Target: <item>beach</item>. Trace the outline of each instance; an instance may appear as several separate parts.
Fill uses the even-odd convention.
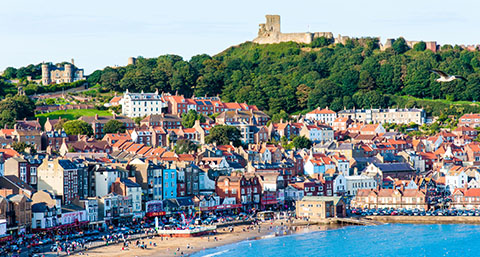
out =
[[[137,257],[146,256],[164,257],[171,256],[186,256],[203,250],[246,240],[254,240],[272,236],[279,236],[297,233],[305,233],[326,230],[338,227],[337,225],[324,225],[314,223],[310,226],[307,222],[301,221],[295,221],[292,223],[286,224],[285,220],[278,220],[271,222],[264,222],[260,224],[260,231],[257,227],[252,230],[252,226],[242,225],[233,227],[233,232],[230,232],[228,228],[221,228],[217,229],[217,234],[210,236],[193,237],[183,238],[179,237],[175,238],[166,238],[156,237],[152,239],[140,240],[148,245],[147,249],[142,249],[135,246],[135,242],[131,242],[128,249],[122,250],[123,244],[110,245],[92,249],[79,253],[75,253],[74,256],[115,256],[139,256]]]

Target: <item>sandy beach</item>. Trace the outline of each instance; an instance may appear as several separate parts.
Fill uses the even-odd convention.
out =
[[[261,223],[261,229],[248,229],[248,225],[235,226],[233,232],[229,232],[227,228],[221,228],[217,230],[217,234],[209,237],[173,238],[166,238],[156,237],[152,239],[141,240],[149,245],[147,249],[136,248],[134,241],[129,247],[129,249],[122,251],[122,244],[112,245],[92,249],[82,253],[77,253],[73,256],[105,256],[109,257],[132,256],[153,256],[157,257],[178,256],[186,256],[195,252],[202,251],[206,249],[234,243],[246,240],[253,240],[275,235],[277,230],[277,236],[295,233],[305,233],[326,230],[338,227],[334,225],[308,225],[307,227],[305,222],[299,221],[286,225],[284,220],[279,220],[272,222],[267,222]],[[152,245],[156,243],[156,248]],[[217,239],[215,242],[215,236]]]

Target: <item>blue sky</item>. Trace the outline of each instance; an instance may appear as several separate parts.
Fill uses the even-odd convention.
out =
[[[194,55],[204,53],[213,55],[229,47],[252,39],[256,36],[259,23],[264,23],[264,14],[281,14],[282,32],[326,31],[349,36],[380,36],[383,43],[388,38],[396,38],[402,36],[409,40],[435,40],[441,44],[480,44],[480,35],[476,25],[480,24],[480,16],[478,12],[480,5],[477,1],[432,1],[428,0],[384,1],[360,1],[356,0],[330,1],[319,0],[315,1],[256,1],[246,0],[229,2],[225,0],[182,1],[142,0],[133,1],[89,0],[76,1],[54,0],[16,0],[1,2],[0,7],[0,71],[9,66],[19,67],[44,61],[59,62],[74,59],[77,66],[85,68],[87,74],[106,66],[125,65],[129,56],[155,57],[165,54],[178,54],[187,59]]]

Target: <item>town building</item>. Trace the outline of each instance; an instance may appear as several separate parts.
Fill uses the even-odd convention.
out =
[[[151,200],[163,200],[163,167],[148,160],[143,160],[137,158],[130,162],[131,167],[135,172],[135,182],[139,184],[142,188],[142,192],[143,202],[147,202]]]
[[[459,126],[464,126],[474,128],[480,127],[480,114],[475,114],[471,113],[469,114],[465,114],[459,118],[458,125]]]
[[[111,192],[115,193],[119,195],[128,196],[132,199],[132,210],[134,214],[134,217],[143,218],[142,207],[142,189],[140,185],[134,182],[135,178],[126,178],[122,179],[118,177],[115,182],[111,186]]]
[[[342,110],[337,113],[338,117],[349,118],[358,122],[369,123],[379,123],[383,124],[387,123],[402,124],[406,124],[415,123],[419,125],[425,124],[426,114],[424,110],[415,108],[407,109],[387,108],[389,109],[358,109]]]
[[[296,202],[296,216],[300,218],[307,218],[311,220],[316,220],[335,217],[346,217],[346,205],[343,197],[313,196],[305,196],[300,200]]]
[[[262,111],[250,109],[249,111],[237,111],[239,110],[221,112],[216,118],[216,123],[223,125],[229,125],[232,123],[242,123],[260,126],[266,126],[268,121],[270,120],[270,117]]]
[[[78,119],[81,120],[91,124],[95,138],[99,139],[103,138],[105,134],[104,127],[107,122],[111,120],[116,120],[124,124],[125,128],[129,130],[133,129],[135,126],[135,122],[131,119],[127,117],[119,116],[117,116],[114,112],[112,116],[100,116],[97,114],[94,116],[83,116]]]
[[[182,122],[181,118],[179,116],[175,115],[166,114],[162,113],[163,114],[153,115],[149,115],[143,119],[140,123],[141,126],[154,127],[161,127],[161,128],[170,130],[171,129],[178,129],[182,127],[181,121]]]
[[[320,107],[318,107],[318,108],[310,112],[305,115],[306,119],[313,121],[318,121],[325,124],[332,126],[337,117],[337,113],[331,110],[327,107],[324,109],[320,109]]]
[[[243,207],[247,209],[252,208],[259,208],[260,206],[261,200],[260,196],[262,191],[262,187],[257,177],[258,176],[237,175],[235,174],[230,176],[219,176],[216,182],[215,191],[217,195],[221,198],[225,198],[232,197],[236,199],[236,203],[241,203]]]
[[[177,170],[175,169],[163,169],[163,175],[162,173],[163,183],[163,199],[167,199],[176,198],[177,196]]]
[[[355,175],[351,176],[345,176],[346,182],[346,189],[347,195],[351,196],[355,196],[356,195],[358,190],[361,189],[373,189],[377,188],[377,184],[375,180],[371,177],[362,175]]]
[[[77,166],[71,161],[57,158],[53,159],[45,158],[42,163],[38,168],[37,174],[38,178],[38,190],[45,190],[52,191],[55,195],[59,195],[62,199],[62,204],[70,204],[74,199],[78,198],[78,173]]]
[[[150,115],[158,115],[167,112],[168,105],[163,98],[161,94],[158,93],[158,89],[155,93],[144,93],[143,91],[140,93],[130,93],[127,89],[123,96],[122,103],[122,115],[129,117],[142,117]]]

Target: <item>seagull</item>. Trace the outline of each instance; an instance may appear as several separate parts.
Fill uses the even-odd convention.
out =
[[[440,76],[441,77],[435,80],[438,82],[448,82],[452,81],[456,79],[460,79],[466,81],[468,81],[465,77],[457,75],[450,75],[442,71],[434,69],[433,69],[430,71]]]

